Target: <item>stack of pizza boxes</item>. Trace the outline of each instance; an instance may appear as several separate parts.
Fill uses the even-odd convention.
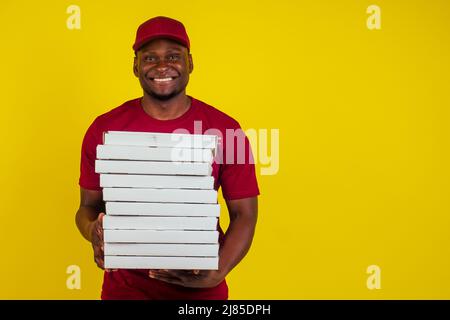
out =
[[[100,185],[103,189],[103,197],[106,207],[106,214],[103,219],[104,239],[105,268],[118,269],[168,269],[217,270],[219,245],[217,228],[220,206],[217,202],[217,192],[214,188],[214,179],[212,175],[212,166],[218,143],[218,136],[211,135],[116,131],[104,132],[103,144],[97,146],[97,157],[94,170],[100,174]]]

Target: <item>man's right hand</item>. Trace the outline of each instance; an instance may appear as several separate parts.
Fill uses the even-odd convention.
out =
[[[109,269],[104,269],[104,257],[103,218],[106,214],[103,212],[105,208],[103,200],[102,191],[99,191],[80,188],[80,205],[75,218],[77,226],[85,239],[92,243],[94,254],[94,260],[98,267],[107,271],[112,271]],[[115,269],[111,270],[115,272]]]
[[[91,241],[94,253],[94,259],[96,263],[99,268],[104,269],[104,249],[103,226],[103,218],[105,213],[101,212],[98,216],[96,220],[91,222],[90,231]]]

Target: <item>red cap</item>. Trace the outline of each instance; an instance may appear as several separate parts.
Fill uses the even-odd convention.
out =
[[[136,35],[136,39],[133,48],[135,52],[139,50],[143,45],[152,40],[158,38],[167,38],[178,42],[190,50],[190,41],[184,26],[181,22],[167,17],[159,16],[150,19],[140,25],[138,29]]]

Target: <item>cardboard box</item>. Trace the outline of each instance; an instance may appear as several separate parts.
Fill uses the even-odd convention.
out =
[[[165,230],[217,230],[217,223],[218,219],[215,217],[156,217],[134,216],[114,216],[106,215],[103,219],[103,229],[129,229],[134,230],[138,229]]]
[[[155,188],[178,189],[214,189],[214,177],[210,176],[182,176],[160,175],[143,175],[121,174],[100,174],[100,187],[122,187],[145,188]]]
[[[155,189],[133,188],[103,188],[103,201],[129,201],[144,202],[191,203],[217,203],[217,190],[202,190],[180,189]]]
[[[214,135],[183,134],[167,133],[139,132],[121,131],[109,131],[104,133],[104,145],[122,145],[135,146],[174,147],[183,148],[206,149],[216,149],[218,141],[218,136]]]
[[[218,243],[218,231],[186,231],[148,230],[104,230],[104,242],[134,243],[209,243],[211,244]]]
[[[214,177],[212,177],[212,165],[218,142],[218,137],[214,135],[200,135],[142,132],[109,131],[104,134],[104,145],[97,145],[97,159],[95,163],[95,171],[100,174],[100,184],[103,189],[103,199],[106,204],[106,215],[103,221],[105,248],[105,268],[144,269],[203,269],[218,270],[219,236],[217,229],[220,207],[217,203],[217,192],[214,188]]]
[[[218,257],[154,257],[144,256],[146,257],[138,256],[105,256],[104,260],[105,268],[109,268],[114,269],[118,268],[135,269],[174,269],[197,270],[218,270]]]
[[[173,162],[151,161],[114,160],[95,160],[95,173],[114,173],[137,174],[175,175],[186,175],[207,176],[211,176],[212,172],[212,167],[210,163],[198,162]]]
[[[201,204],[179,203],[166,203],[134,202],[106,202],[106,215],[124,215],[155,216],[205,216],[220,217],[220,204]]]
[[[160,161],[187,162],[202,162],[213,163],[213,149],[207,149],[180,148],[170,147],[158,147],[136,146],[112,145],[98,145],[96,150],[97,154],[97,159],[114,160],[137,160]]]
[[[110,243],[106,242],[104,245],[104,255],[131,256],[193,256],[216,257],[218,256],[219,248],[219,244],[178,244],[156,243]]]

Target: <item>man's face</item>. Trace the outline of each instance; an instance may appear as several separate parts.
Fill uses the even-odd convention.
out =
[[[189,75],[193,69],[192,57],[188,52],[187,48],[176,42],[168,39],[156,39],[151,41],[140,49],[136,54],[134,61],[134,75],[139,78],[140,83],[144,91],[149,95],[159,100],[168,100],[176,96],[185,90],[189,80]]]

